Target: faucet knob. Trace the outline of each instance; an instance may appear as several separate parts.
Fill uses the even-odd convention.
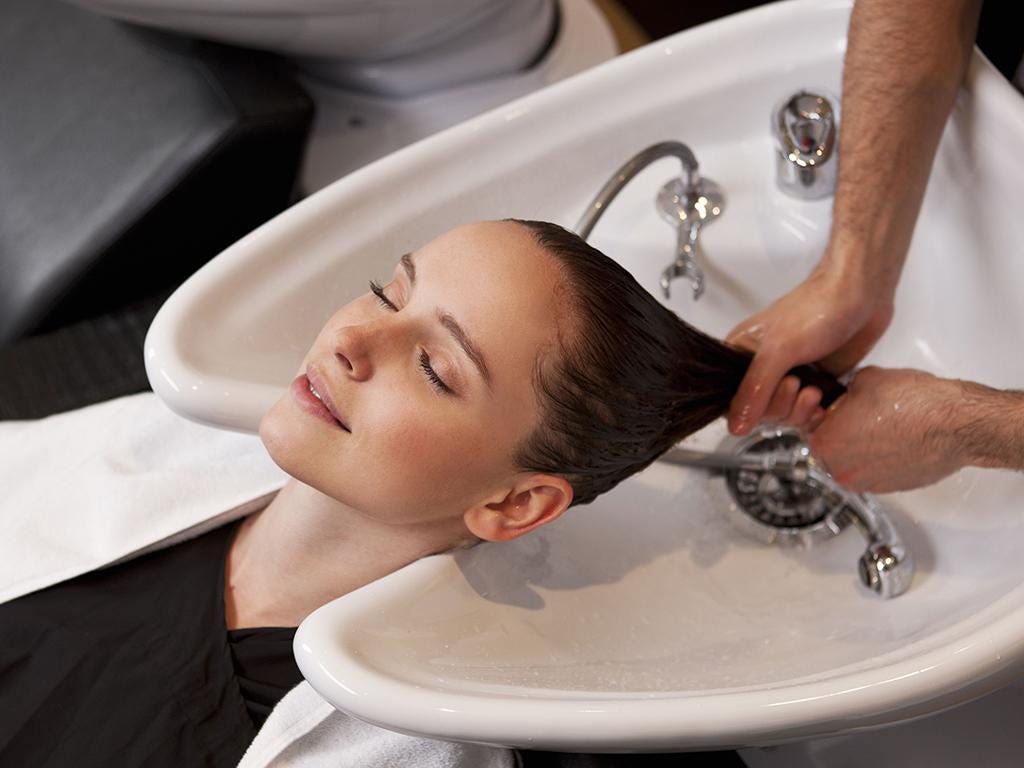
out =
[[[772,125],[775,139],[777,181],[780,188],[792,196],[804,199],[817,199],[833,194],[836,180],[836,163],[832,161],[837,152],[837,117],[832,100],[820,94],[802,90],[783,102],[773,113]]]

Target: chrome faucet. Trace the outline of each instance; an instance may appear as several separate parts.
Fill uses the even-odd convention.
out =
[[[793,95],[776,108],[772,116],[772,128],[775,143],[776,177],[779,188],[788,195],[803,199],[817,199],[833,195],[835,187],[838,132],[837,128],[838,116],[833,101],[822,95],[802,90]]]
[[[857,565],[858,575],[863,586],[884,598],[897,597],[909,588],[914,572],[913,559],[882,506],[871,495],[851,493],[840,487],[814,458],[800,432],[791,428],[762,426],[743,439],[727,438],[716,452],[695,451],[676,447],[666,452],[661,459],[670,463],[705,469],[724,477],[731,499],[728,509],[729,516],[744,530],[764,542],[792,546],[812,546],[836,535],[852,523],[866,539],[867,546]]]
[[[660,215],[677,228],[675,260],[661,273],[660,284],[666,299],[670,297],[670,282],[681,276],[689,280],[695,300],[703,293],[705,283],[703,271],[697,262],[698,240],[701,228],[719,216],[724,208],[724,197],[718,185],[708,179],[699,177],[697,159],[685,144],[675,141],[666,141],[648,147],[635,155],[619,168],[598,192],[576,225],[575,230],[585,241],[611,202],[633,177],[652,162],[667,156],[675,156],[681,160],[682,174],[664,185],[659,192],[656,203]]]

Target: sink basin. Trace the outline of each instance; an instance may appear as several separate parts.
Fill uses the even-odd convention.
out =
[[[294,651],[304,675],[326,699],[361,719],[403,732],[451,739],[559,750],[652,751],[774,744],[912,719],[978,697],[1006,683],[1024,657],[1024,476],[999,471],[966,471],[928,489],[881,498],[918,564],[913,587],[900,598],[883,602],[859,587],[855,565],[864,543],[851,531],[810,550],[782,550],[749,539],[723,515],[720,487],[701,472],[657,463],[602,498],[515,542],[427,558],[318,609],[298,628]],[[278,398],[326,317],[391,268],[397,256],[460,223],[485,218],[542,218],[571,226],[609,173],[640,148],[668,138],[686,142],[728,199],[724,215],[702,234],[707,292],[696,304],[682,285],[668,303],[678,314],[717,336],[800,281],[816,261],[827,238],[831,200],[799,201],[776,190],[768,116],[779,99],[805,86],[839,93],[849,2],[777,3],[670,37],[400,151],[337,182],[269,222],[206,265],[166,303],[151,327],[144,351],[153,389],[182,416],[228,428],[255,432],[261,414]],[[1024,360],[1010,354],[1024,325],[1024,263],[1017,256],[1024,226],[1014,203],[1024,192],[1024,102],[979,54],[944,135],[897,300],[897,318],[868,362],[919,368],[1008,388],[1024,377]],[[678,163],[664,159],[638,175],[610,207],[590,239],[658,295],[658,277],[673,255],[674,234],[654,209],[656,191],[678,171]],[[710,450],[726,433],[720,421],[687,441]]]

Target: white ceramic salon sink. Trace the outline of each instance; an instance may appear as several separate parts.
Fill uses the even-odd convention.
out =
[[[995,471],[964,472],[928,489],[882,498],[918,564],[909,592],[886,602],[860,588],[854,566],[864,544],[852,530],[812,550],[783,550],[756,543],[727,522],[715,484],[701,472],[658,463],[595,502],[518,541],[425,559],[318,610],[301,625],[294,646],[303,673],[324,697],[357,717],[400,731],[446,738],[564,750],[660,750],[772,744],[910,719],[982,695],[1007,681],[1024,657],[1024,477]],[[798,282],[818,258],[827,234],[831,201],[799,202],[775,190],[768,115],[775,102],[804,86],[838,91],[849,6],[846,2],[786,2],[759,9],[665,39],[403,150],[337,182],[266,224],[204,267],[165,304],[147,336],[146,359],[153,388],[178,413],[207,423],[254,432],[263,411],[280,395],[323,321],[375,277],[384,277],[398,255],[463,222],[508,216],[549,219],[571,226],[609,173],[640,148],[665,139],[684,140],[727,196],[726,211],[704,234],[708,291],[696,304],[680,282],[669,305],[685,318],[718,335]],[[914,367],[1009,388],[1024,380],[1024,358],[1015,353],[1024,321],[1024,262],[1016,257],[1024,237],[1024,103],[978,55],[941,145],[897,301],[896,320],[869,362]],[[639,175],[609,208],[591,241],[624,264],[652,291],[673,253],[674,235],[654,210],[653,196],[679,165],[664,159]],[[691,441],[710,448],[725,432],[717,423]]]

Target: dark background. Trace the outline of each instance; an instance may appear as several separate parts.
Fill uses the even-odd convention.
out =
[[[746,0],[722,0],[701,3],[687,2],[666,2],[662,0],[618,0],[620,4],[647,33],[653,40],[711,20],[769,3]],[[1024,30],[1018,20],[1024,7],[1019,3],[1006,0],[989,0],[983,4],[978,36],[978,45],[986,55],[1007,78],[1011,80],[1024,50]]]

